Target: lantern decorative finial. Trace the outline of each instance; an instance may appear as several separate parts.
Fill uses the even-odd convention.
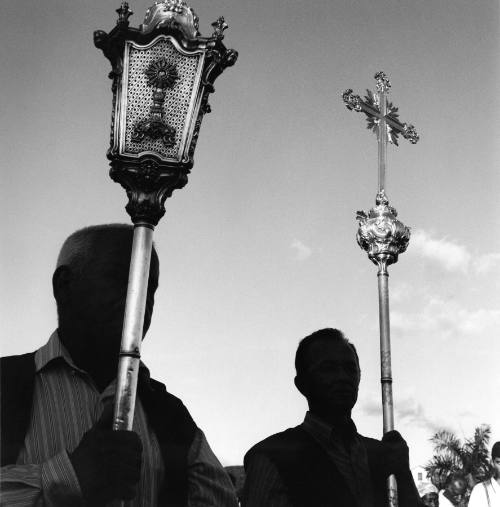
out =
[[[224,32],[229,26],[225,21],[224,17],[222,16],[221,16],[214,22],[211,25],[214,29],[212,36],[213,37],[217,39],[222,40],[224,37]]]
[[[144,21],[140,28],[145,35],[156,29],[166,27],[178,29],[187,39],[195,39],[199,34],[199,18],[191,7],[190,8],[184,0],[157,0],[147,11],[145,15]]]
[[[122,1],[120,8],[116,9],[116,13],[117,11],[119,18],[118,16],[117,24],[122,25],[120,24],[124,24],[128,25],[128,18],[133,15],[133,12],[129,9],[129,5],[127,1]]]

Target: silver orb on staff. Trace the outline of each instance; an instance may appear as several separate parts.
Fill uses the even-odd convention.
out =
[[[107,156],[110,161],[110,177],[125,188],[128,199],[126,209],[134,225],[134,233],[117,380],[113,426],[115,430],[132,430],[149,270],[154,229],[165,212],[164,203],[174,190],[186,186],[203,115],[210,112],[208,97],[214,90],[213,83],[225,68],[234,64],[239,54],[223,45],[224,33],[228,26],[222,16],[212,24],[214,33],[209,37],[200,36],[198,18],[192,8],[183,0],[155,1],[147,11],[143,22],[138,29],[130,27],[128,19],[132,14],[127,2],[121,2],[116,26],[108,33],[99,30],[94,33],[94,43],[110,61],[113,97],[110,147]]]
[[[397,212],[389,203],[386,193],[386,163],[387,141],[398,146],[398,138],[400,134],[413,144],[418,143],[419,137],[413,125],[399,122],[398,108],[386,99],[391,85],[384,72],[374,74],[378,90],[374,93],[368,90],[364,100],[350,88],[343,93],[343,99],[348,109],[366,114],[367,128],[375,132],[378,140],[378,191],[376,197],[376,206],[366,212],[358,211],[356,217],[359,223],[357,241],[361,248],[366,251],[370,260],[377,265],[379,310],[381,381],[383,416],[383,432],[385,433],[394,429],[390,332],[388,266],[397,262],[399,254],[406,250],[410,237],[410,229],[397,219]],[[388,505],[394,507],[398,505],[397,496],[397,488],[395,477],[391,476],[388,480]]]

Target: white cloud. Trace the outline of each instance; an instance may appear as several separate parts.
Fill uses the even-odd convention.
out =
[[[397,281],[391,288],[390,295],[392,303],[399,303],[404,301],[411,297],[413,293],[413,287],[408,283]]]
[[[491,254],[486,254],[479,257],[475,260],[473,262],[474,267],[476,272],[480,274],[485,273],[491,272],[498,265],[500,265],[500,253],[489,253]]]
[[[409,250],[424,258],[434,261],[448,271],[456,271],[464,273],[468,273],[472,270],[475,274],[485,274],[490,272],[500,264],[500,253],[492,253],[474,256],[472,254],[467,247],[446,238],[436,238],[431,234],[421,229],[417,229],[412,233]]]
[[[412,428],[419,427],[428,430],[434,434],[440,427],[438,422],[431,419],[427,415],[421,404],[411,397],[398,399],[394,406],[394,417],[398,427],[405,428],[411,427]],[[381,406],[380,402],[375,402],[373,399],[364,403],[361,409],[365,415],[374,416],[379,416],[381,413]]]
[[[451,300],[447,301],[436,297],[431,297],[417,315],[395,311],[391,313],[391,325],[395,328],[408,332],[427,333],[437,337],[446,338],[458,335],[476,335],[490,328],[498,328],[500,324],[500,310],[480,308],[475,310],[470,310]]]
[[[291,248],[295,250],[295,255],[297,260],[299,261],[303,261],[310,257],[311,256],[313,252],[312,248],[309,247],[297,239],[294,239],[291,244]]]
[[[417,230],[412,233],[410,244],[410,250],[424,257],[435,261],[449,271],[460,271],[464,273],[468,271],[471,260],[471,255],[467,248],[451,241],[445,238],[441,239],[436,239],[423,230]]]

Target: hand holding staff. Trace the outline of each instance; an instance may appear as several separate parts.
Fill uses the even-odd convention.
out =
[[[89,505],[98,505],[105,504],[114,499],[130,500],[135,497],[137,484],[140,478],[142,459],[142,443],[137,433],[130,431],[115,431],[111,430],[113,415],[113,408],[111,404],[106,406],[102,415],[98,422],[84,435],[76,449],[69,456],[70,460],[75,471],[85,502]]]

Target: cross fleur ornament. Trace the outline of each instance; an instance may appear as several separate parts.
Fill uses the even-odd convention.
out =
[[[374,77],[377,82],[377,90],[379,93],[382,92],[388,92],[391,87],[391,85],[390,81],[387,76],[383,71],[378,71],[374,76]]]

